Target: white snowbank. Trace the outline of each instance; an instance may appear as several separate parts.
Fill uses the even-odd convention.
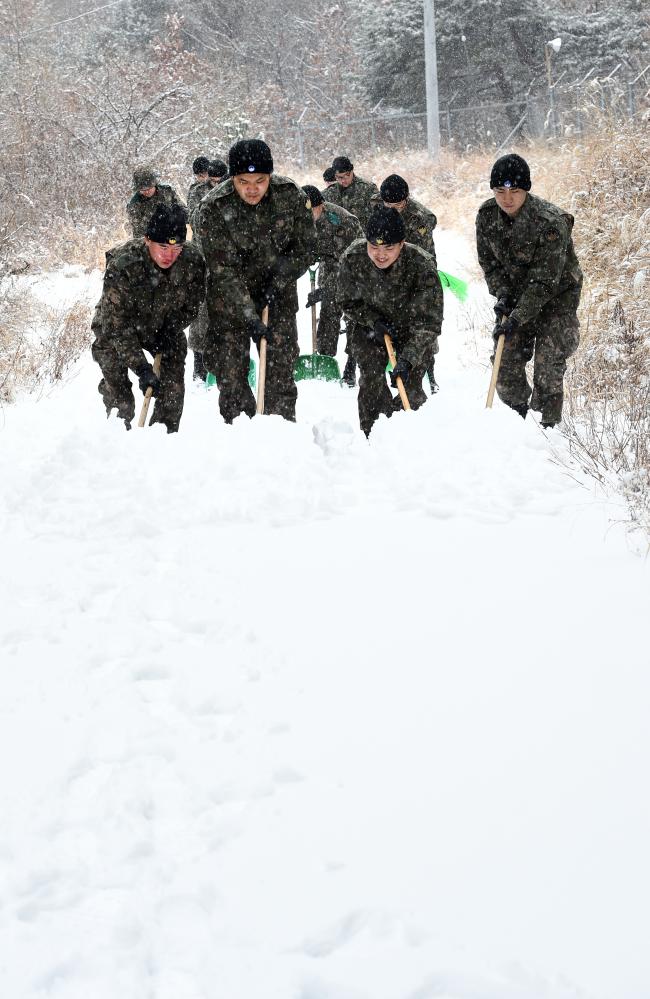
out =
[[[441,392],[419,412],[381,421],[368,444],[357,429],[356,393],[332,384],[301,384],[297,426],[274,417],[221,424],[215,394],[190,385],[180,435],[169,436],[158,426],[126,434],[116,420],[106,421],[90,359],[53,395],[5,411],[0,453],[2,703],[0,707],[0,995],[9,999],[456,999],[645,999],[650,991],[647,921],[649,877],[647,564],[628,551],[619,511],[594,495],[590,482],[571,478],[553,459],[563,441],[501,407],[485,411],[487,340],[478,349],[465,318],[485,308],[479,296],[468,311],[449,308],[437,366]],[[442,236],[441,266],[450,271],[458,244]],[[304,347],[308,350],[308,313],[302,309]]]

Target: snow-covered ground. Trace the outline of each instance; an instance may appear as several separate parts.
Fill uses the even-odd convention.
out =
[[[630,549],[619,508],[596,495],[590,481],[562,466],[563,440],[501,407],[485,411],[488,341],[477,343],[472,318],[486,308],[478,290],[466,310],[449,305],[437,367],[440,392],[422,411],[379,422],[369,444],[358,431],[356,392],[330,384],[301,383],[297,425],[272,417],[222,425],[215,393],[189,384],[180,434],[170,437],[158,426],[126,434],[116,420],[106,421],[91,358],[82,360],[65,386],[5,410],[0,431],[0,656],[2,667],[0,722],[0,997],[7,999],[646,999],[650,994],[650,885],[648,564]],[[441,267],[462,275],[463,244],[443,233],[437,240]],[[308,313],[302,309],[304,348],[309,350]]]

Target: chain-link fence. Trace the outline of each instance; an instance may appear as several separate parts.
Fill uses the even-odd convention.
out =
[[[441,144],[461,149],[492,147],[498,151],[518,139],[546,137],[552,139],[587,132],[604,113],[623,118],[648,115],[650,111],[650,65],[635,76],[625,80],[619,75],[620,66],[606,76],[601,76],[595,67],[576,81],[568,82],[565,73],[545,89],[515,100],[458,107],[441,107],[439,114]],[[426,113],[396,112],[348,119],[332,118],[313,120],[304,112],[300,120],[275,137],[290,158],[297,158],[301,166],[311,162],[328,162],[335,147],[353,157],[397,149],[421,149],[427,146]]]

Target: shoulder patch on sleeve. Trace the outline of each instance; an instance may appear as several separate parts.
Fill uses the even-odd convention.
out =
[[[418,233],[423,236],[426,235],[427,231],[427,227],[423,225],[423,226],[418,227]]]
[[[341,221],[340,215],[336,212],[330,210],[326,213],[328,220],[333,225],[340,225]]]

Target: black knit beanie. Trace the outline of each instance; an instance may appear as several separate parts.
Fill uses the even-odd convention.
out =
[[[309,200],[311,207],[316,207],[323,203],[323,197],[318,188],[312,185],[303,185],[302,189]]]
[[[366,237],[368,241],[376,245],[392,245],[405,240],[405,227],[401,215],[396,209],[382,207],[376,209],[371,215],[366,228]]]
[[[380,194],[383,201],[390,204],[400,203],[408,198],[409,194],[409,188],[407,183],[403,178],[396,174],[392,174],[383,181],[380,188]]]
[[[267,174],[273,174],[273,160],[269,146],[261,139],[247,139],[236,142],[229,151],[229,173],[231,177],[241,174],[250,174],[254,173]]]
[[[185,242],[187,233],[186,225],[187,221],[187,211],[183,206],[175,205],[169,207],[165,205],[158,205],[152,215],[146,230],[146,235],[152,242],[173,245]]]
[[[490,178],[490,188],[517,188],[527,192],[531,189],[531,183],[529,167],[525,160],[516,154],[509,154],[498,159],[493,165]]]

